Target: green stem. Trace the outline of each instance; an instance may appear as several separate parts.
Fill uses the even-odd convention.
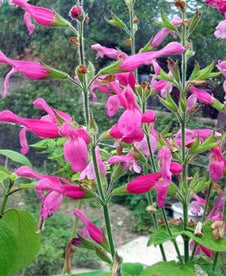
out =
[[[85,65],[84,54],[84,46],[83,31],[84,23],[83,21],[78,23],[79,33],[79,59],[80,65]]]
[[[151,214],[155,230],[159,229],[158,228],[158,223],[156,214],[152,213]],[[166,261],[167,261],[166,255],[165,252],[163,245],[164,244],[159,244],[159,246],[163,260]],[[149,205],[153,205],[153,201],[151,191],[148,194],[147,192],[147,197]]]
[[[212,188],[212,181],[211,183],[208,190],[206,202],[204,210],[204,213],[202,219],[202,223],[205,221],[208,209],[208,205],[209,201]]]
[[[111,254],[113,259],[115,258],[115,248],[113,238],[111,227],[110,219],[109,214],[108,206],[106,205],[103,206],[103,207],[105,222],[107,233],[109,243],[110,247]]]
[[[215,252],[215,254],[214,259],[212,267],[212,271],[215,271],[217,265],[219,254],[219,252]]]
[[[196,250],[198,245],[199,244],[195,243],[194,246],[190,260],[191,261],[192,261],[195,255]]]
[[[185,232],[187,230],[188,220],[188,204],[186,201],[183,205],[183,228]],[[184,259],[185,263],[187,263],[189,259],[189,238],[187,236],[183,236],[184,244]]]
[[[99,172],[97,160],[95,151],[95,147],[93,144],[91,148],[92,156],[92,157],[94,168],[96,178],[97,188],[98,189],[98,193],[102,201],[105,202],[105,197],[102,185],[100,174]]]
[[[171,238],[173,236],[170,228],[168,222],[165,210],[164,208],[160,209],[162,210],[162,212],[166,228]],[[180,253],[176,240],[174,238],[170,240],[173,242],[173,243],[178,256],[179,261],[182,263],[183,263],[183,260]]]
[[[89,126],[90,119],[89,114],[90,114],[89,109],[89,103],[88,92],[87,90],[83,90],[83,98],[84,108],[85,118],[86,126]]]
[[[3,216],[4,212],[7,202],[8,198],[10,194],[10,191],[14,184],[14,180],[13,182],[10,178],[9,180],[9,184],[7,189],[4,195],[0,210],[0,220]]]

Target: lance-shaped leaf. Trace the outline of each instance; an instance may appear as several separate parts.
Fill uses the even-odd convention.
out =
[[[119,60],[115,62],[110,64],[110,65],[105,67],[99,71],[99,74],[102,75],[111,74],[123,72],[125,72],[127,71],[122,69],[121,70],[120,65],[122,61],[122,59],[119,59]]]
[[[108,20],[107,18],[106,20],[107,22],[112,25],[120,28],[126,28],[126,24],[115,14],[111,12],[112,19]]]
[[[171,96],[169,92],[167,92],[166,99],[163,99],[159,97],[160,102],[170,110],[175,113],[178,113],[178,107]]]
[[[161,12],[161,17],[162,21],[157,21],[156,23],[169,29],[174,31],[178,31],[177,30],[176,26],[174,26],[163,12]]]
[[[20,164],[26,165],[31,167],[32,166],[29,160],[23,155],[17,152],[12,150],[0,149],[0,155],[3,155],[11,160]]]
[[[189,34],[190,34],[194,31],[198,24],[200,20],[201,14],[200,10],[197,10],[191,21],[189,25],[189,29],[188,27]]]

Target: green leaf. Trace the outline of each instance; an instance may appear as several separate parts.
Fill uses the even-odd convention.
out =
[[[214,239],[211,226],[212,222],[210,219],[203,224],[202,232],[203,234],[202,238],[195,235],[191,232],[190,231],[186,231],[183,233],[192,239],[197,243],[202,245],[214,251],[218,252],[222,252],[226,251],[226,238],[224,237],[221,238],[216,240]]]
[[[153,265],[145,269],[141,274],[141,276],[152,276],[156,275],[167,276],[189,276],[194,275],[194,269],[193,265],[188,264],[186,265],[180,265],[176,263],[173,261],[169,262],[160,262]]]
[[[96,271],[92,271],[81,273],[71,274],[67,274],[67,276],[110,276],[112,275],[111,272],[106,272],[98,270],[94,270]],[[57,276],[63,276],[62,274],[60,275],[54,275]]]
[[[125,276],[139,276],[143,270],[143,265],[139,263],[124,263],[122,266],[122,275]]]
[[[177,185],[171,182],[171,183],[168,189],[168,194],[172,195],[176,195],[179,189]]]
[[[3,220],[4,219],[0,219],[0,269],[1,275],[7,276],[12,273],[12,268],[15,264],[17,255],[18,253],[18,243],[17,238],[13,231],[10,228]]]
[[[174,239],[182,233],[182,230],[181,232],[178,226],[178,228],[174,227],[170,227],[172,234],[172,236],[170,236],[165,226],[166,225],[161,225],[154,234],[151,235],[148,241],[148,242],[147,246],[156,245],[162,244],[162,243],[167,241],[170,240]]]
[[[11,150],[0,149],[0,155],[4,155],[5,156],[11,160],[18,163],[32,167],[32,166],[29,160],[23,155],[15,151]]]
[[[157,24],[161,25],[171,30],[176,31],[177,31],[177,29],[169,20],[163,12],[161,12],[161,14],[162,22],[157,21]]]
[[[13,265],[11,265],[11,272],[15,273],[20,271],[31,263],[34,259],[38,253],[40,248],[40,234],[37,233],[37,225],[36,221],[32,218],[30,214],[23,210],[14,209],[10,209],[4,214],[2,219],[7,226],[11,229],[17,239],[18,249],[14,258],[15,261]]]
[[[4,167],[0,167],[0,182],[4,181],[5,179],[9,178],[10,174],[10,172],[6,169]]]

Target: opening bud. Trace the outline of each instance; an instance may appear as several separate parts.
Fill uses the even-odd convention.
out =
[[[81,22],[84,20],[84,14],[81,6],[77,5],[76,5],[74,6],[73,6],[69,12],[69,16],[74,20],[77,20]]]

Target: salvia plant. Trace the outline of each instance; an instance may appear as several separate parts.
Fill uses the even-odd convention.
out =
[[[5,77],[2,97],[7,97],[9,86],[9,79],[12,74],[20,73],[29,79],[40,80],[53,79],[67,81],[82,95],[83,103],[84,125],[77,124],[76,118],[48,104],[43,98],[34,99],[34,106],[47,114],[39,118],[23,118],[8,110],[0,111],[0,121],[22,125],[19,135],[21,154],[2,148],[0,154],[23,165],[12,172],[6,168],[0,167],[0,176],[2,199],[0,210],[0,274],[4,276],[13,275],[28,266],[38,254],[40,243],[40,236],[49,217],[58,211],[64,197],[72,199],[71,211],[75,218],[71,239],[65,242],[65,261],[62,274],[71,274],[71,256],[76,253],[76,248],[84,248],[94,251],[99,258],[108,265],[109,270],[95,275],[188,275],[210,275],[221,275],[220,268],[226,248],[226,240],[224,233],[226,210],[224,185],[221,181],[225,175],[226,160],[223,156],[224,133],[211,128],[201,129],[187,129],[187,123],[191,115],[196,112],[200,103],[212,106],[220,112],[224,112],[224,105],[203,88],[209,79],[222,75],[226,78],[226,60],[220,60],[202,69],[197,61],[191,74],[187,75],[187,62],[195,54],[190,37],[199,23],[202,14],[198,9],[191,19],[186,17],[186,0],[176,0],[174,4],[181,14],[170,19],[162,12],[157,23],[163,28],[156,34],[136,53],[135,43],[138,21],[134,10],[135,0],[125,0],[129,18],[129,24],[124,23],[116,14],[112,13],[112,17],[105,19],[108,23],[124,31],[128,37],[127,42],[131,49],[131,53],[126,53],[117,48],[107,48],[97,43],[90,46],[96,53],[96,59],[105,57],[114,60],[97,72],[84,53],[84,28],[88,28],[88,16],[83,7],[83,1],[78,1],[69,12],[71,23],[50,9],[29,4],[26,0],[13,0],[8,3],[24,10],[24,22],[31,36],[37,24],[45,28],[60,27],[72,35],[71,42],[77,50],[79,61],[75,66],[75,75],[71,76],[42,62],[15,60],[0,52],[0,63],[4,66],[9,66],[10,70]],[[152,231],[147,246],[153,245],[158,246],[163,261],[149,267],[144,267],[140,264],[124,264],[123,259],[119,256],[112,231],[109,213],[109,205],[113,197],[130,194],[146,194],[148,204],[147,209],[153,221]],[[65,163],[70,164],[69,174],[60,175],[60,167],[57,175],[48,175],[33,169],[29,160],[24,156],[30,150],[26,135],[29,130],[43,140],[32,146],[43,149],[51,140],[55,148],[60,148]],[[38,226],[28,212],[18,209],[6,209],[7,200],[22,189],[34,188],[41,203],[40,218]],[[112,117],[121,109],[122,113],[117,122],[107,131],[101,133],[90,109],[89,101],[96,102],[99,93],[108,94],[106,118]],[[157,97],[162,105],[177,118],[178,128],[169,133],[169,128],[160,133],[155,129],[156,115],[154,111],[147,108],[147,103],[153,96]],[[83,212],[83,203],[90,198],[102,206],[105,228],[101,229],[90,220]],[[181,203],[183,211],[183,218],[172,220],[168,219],[165,207],[168,196]],[[193,160],[204,153],[208,156],[209,163],[204,174],[196,168],[188,170],[192,165]],[[139,83],[137,79],[137,69],[143,65],[152,66],[153,73],[149,81]],[[172,241],[178,259],[169,262],[165,253],[164,245],[165,241]],[[206,4],[226,15],[226,0],[205,0]],[[220,39],[226,39],[226,20],[222,20],[216,28],[215,36]],[[116,149],[103,158],[103,144],[108,140]],[[133,178],[126,184],[119,179],[129,171],[133,171]],[[190,209],[194,215],[202,215],[201,221],[190,220],[187,213]],[[168,69],[162,68],[157,60],[164,56],[168,63]],[[170,95],[173,88],[179,90],[179,99],[175,99]],[[179,248],[177,242],[179,235],[183,240],[183,252]],[[162,43],[168,35],[173,40],[163,47]],[[23,178],[31,179],[31,184],[20,184]],[[77,227],[79,220],[83,226],[83,229]],[[222,87],[226,92],[226,79]]]

